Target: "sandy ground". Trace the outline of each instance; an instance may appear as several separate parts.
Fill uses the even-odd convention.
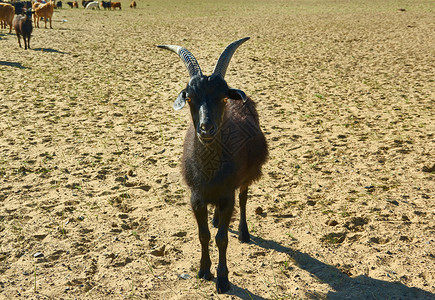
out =
[[[54,13],[53,29],[34,28],[30,50],[19,49],[16,36],[3,29],[0,36],[0,299],[435,299],[435,39],[435,7],[431,1],[256,1],[139,1],[137,10],[130,9],[125,0],[121,11],[89,11],[67,7]],[[189,110],[173,111],[171,105],[188,80],[188,72],[175,54],[154,47],[159,44],[178,44],[190,49],[208,75],[222,50],[229,43],[246,35],[252,38],[237,50],[225,78],[232,87],[242,89],[257,103],[262,127],[271,149],[262,179],[250,188],[247,213],[252,242],[244,245],[237,241],[238,206],[231,226],[228,259],[232,289],[225,295],[216,294],[215,283],[196,279],[200,255],[196,224],[189,203],[189,192],[179,175],[184,133],[190,121]],[[218,258],[216,246],[212,238],[211,253],[214,274]],[[263,214],[255,214],[259,206]]]

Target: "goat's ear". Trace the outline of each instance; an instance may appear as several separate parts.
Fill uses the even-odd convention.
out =
[[[229,97],[230,99],[239,100],[243,100],[244,104],[247,100],[247,97],[245,93],[241,90],[237,89],[229,89]]]
[[[174,103],[173,106],[173,107],[175,110],[179,110],[183,108],[185,106],[186,102],[186,90],[182,90],[184,91],[181,91]]]

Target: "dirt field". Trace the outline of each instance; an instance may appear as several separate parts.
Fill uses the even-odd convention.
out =
[[[30,50],[19,49],[16,36],[2,28],[0,39],[0,299],[435,299],[435,7],[433,1],[394,1],[248,0],[200,1],[136,0],[139,8],[132,10],[124,0],[121,11],[93,11],[65,8],[55,11],[52,29],[34,28]],[[237,241],[238,205],[231,226],[228,254],[231,288],[229,294],[216,295],[215,283],[196,279],[200,256],[197,228],[189,203],[189,192],[180,176],[180,160],[184,135],[190,120],[189,110],[173,111],[172,104],[189,79],[182,61],[174,54],[157,48],[158,43],[184,45],[196,56],[205,74],[210,74],[222,50],[228,43],[246,36],[252,37],[236,51],[225,78],[232,87],[242,89],[257,103],[262,127],[270,146],[270,158],[264,168],[262,179],[250,188],[247,212],[252,242],[244,245]],[[214,273],[219,255],[213,238],[210,250]],[[255,214],[259,206],[263,214]]]

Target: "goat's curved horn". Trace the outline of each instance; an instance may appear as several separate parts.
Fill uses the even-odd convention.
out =
[[[220,56],[216,65],[213,72],[213,75],[220,75],[223,79],[225,76],[225,74],[230,61],[234,53],[239,46],[246,41],[250,39],[250,37],[246,37],[241,39],[234,42],[227,46]]]
[[[164,49],[166,49],[174,52],[178,54],[181,59],[185,64],[188,70],[190,77],[191,78],[195,76],[196,75],[202,75],[202,72],[198,63],[195,57],[186,49],[180,46],[174,45],[158,45],[157,47]]]

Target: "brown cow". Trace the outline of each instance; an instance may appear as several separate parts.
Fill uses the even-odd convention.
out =
[[[0,21],[3,21],[3,23],[6,29],[6,24],[9,24],[10,28],[9,34],[10,33],[12,32],[12,26],[13,20],[15,13],[15,9],[13,5],[5,3],[0,3]]]
[[[45,24],[45,28],[47,28],[47,19],[49,19],[50,27],[52,30],[52,18],[54,6],[54,3],[47,3],[40,5],[36,8],[35,13],[37,19],[36,27],[40,28],[39,27],[39,22],[42,16],[44,18]]]
[[[32,11],[35,12],[36,8],[40,6],[41,5],[43,4],[40,2],[34,2],[32,5]],[[33,17],[34,25],[36,26],[37,21],[37,17],[35,13],[33,13]]]
[[[136,5],[136,1],[133,0],[130,5],[130,8],[136,8],[137,4]]]
[[[118,8],[121,10],[121,3],[119,2],[111,2],[111,7],[114,11],[117,7]]]
[[[73,3],[73,8],[78,8],[78,3],[79,2],[75,1]]]

